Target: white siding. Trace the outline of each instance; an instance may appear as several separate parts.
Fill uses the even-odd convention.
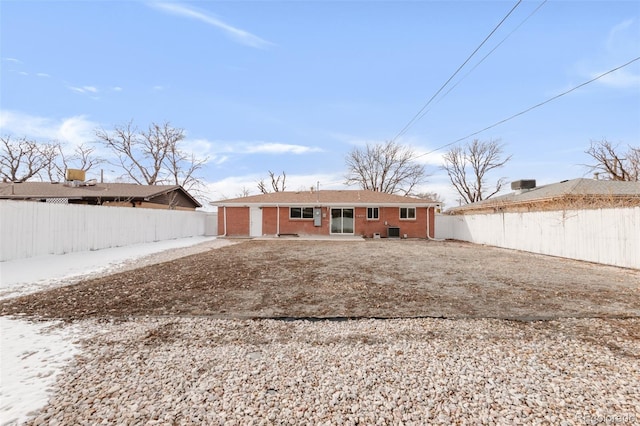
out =
[[[608,209],[554,211],[544,212],[483,214],[454,216],[436,215],[436,238],[456,239],[470,242],[606,264],[640,269],[640,207]]]
[[[217,227],[217,215],[212,213],[188,211],[156,210],[152,209],[58,204],[0,200],[0,261],[10,260],[43,255],[85,251],[172,239],[206,235],[214,235]]]

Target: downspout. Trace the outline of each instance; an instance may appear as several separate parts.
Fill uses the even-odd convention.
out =
[[[430,220],[429,211],[430,207],[427,206],[427,210],[426,230],[427,231],[426,238],[429,239],[430,239]]]
[[[280,207],[281,206],[277,205],[277,223],[276,236],[280,237]]]
[[[223,237],[226,237],[227,235],[227,221],[226,210],[226,206],[223,206],[223,216],[224,232]]]

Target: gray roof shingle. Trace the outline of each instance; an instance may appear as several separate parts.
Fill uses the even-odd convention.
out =
[[[607,180],[600,180],[580,178],[579,178],[541,186],[529,190],[519,191],[492,198],[463,206],[450,209],[453,212],[513,204],[529,203],[555,199],[571,196],[612,197],[640,197],[640,182],[615,181]]]
[[[392,205],[433,206],[440,204],[435,201],[366,190],[323,190],[317,191],[292,191],[276,192],[231,199],[217,201],[210,203],[215,206],[252,205],[325,205]]]
[[[24,182],[20,183],[0,183],[0,199],[43,199],[52,198],[85,199],[99,198],[108,199],[150,199],[174,191],[181,192],[191,199],[197,207],[201,207],[200,203],[179,185],[142,185],[127,183],[98,183],[94,185],[73,187],[61,183],[39,182]]]

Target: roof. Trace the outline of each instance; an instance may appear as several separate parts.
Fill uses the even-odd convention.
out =
[[[179,185],[142,185],[127,183],[96,183],[95,185],[69,186],[62,183],[40,182],[24,182],[20,183],[0,183],[0,199],[12,199],[16,200],[57,198],[76,199],[95,199],[99,198],[111,200],[120,199],[148,200],[175,191],[180,192],[192,201],[196,207],[201,207],[201,204]]]
[[[601,199],[608,198],[616,199],[623,198],[640,198],[640,182],[617,181],[607,180],[598,180],[582,178],[579,178],[541,186],[526,190],[522,190],[450,209],[451,213],[520,204],[527,204],[571,198],[597,198]]]
[[[418,207],[433,207],[441,204],[431,200],[397,195],[367,190],[315,190],[313,191],[283,191],[237,198],[212,202],[211,205],[220,207],[227,206],[287,206],[291,205],[300,206],[318,206],[322,205],[341,206],[391,206],[404,205]]]

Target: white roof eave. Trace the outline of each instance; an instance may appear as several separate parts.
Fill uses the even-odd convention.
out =
[[[222,201],[220,202],[211,202],[211,206],[224,207],[287,207],[291,206],[296,207],[439,207],[441,203],[430,202],[426,203],[365,203],[359,202],[355,203],[351,202],[337,202],[333,203],[329,202],[312,202],[273,203],[244,203],[238,202],[226,203]]]

